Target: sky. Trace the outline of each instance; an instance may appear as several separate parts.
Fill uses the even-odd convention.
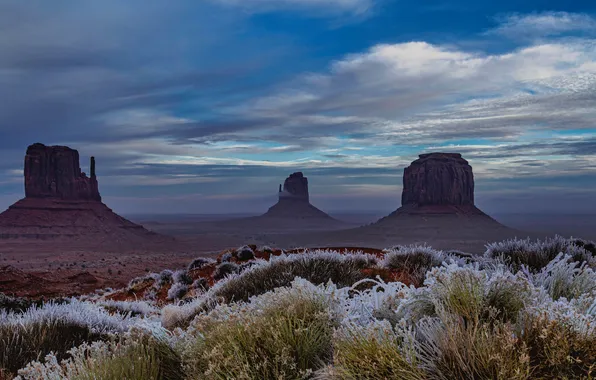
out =
[[[101,0],[0,0],[0,210],[23,197],[23,159],[28,144],[67,145],[80,151],[82,169],[88,172],[88,156],[96,156],[100,191],[106,203],[119,213],[261,213],[276,202],[278,186],[291,172],[302,171],[309,179],[312,204],[328,212],[391,212],[400,206],[403,169],[423,152],[460,152],[474,167],[477,205],[489,213],[596,213],[596,2],[543,0],[455,1],[349,0]]]

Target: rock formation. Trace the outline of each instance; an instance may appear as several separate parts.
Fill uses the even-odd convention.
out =
[[[428,205],[474,205],[474,180],[472,168],[458,153],[432,153],[430,154],[422,154],[408,167],[404,170],[402,200],[402,206],[409,205],[423,206]]]
[[[309,218],[312,219],[320,219],[335,220],[327,214],[310,204],[308,185],[308,179],[304,176],[302,172],[295,172],[284,181],[283,188],[280,184],[278,195],[278,202],[267,211],[263,216],[268,217],[275,217],[301,219]]]
[[[26,154],[24,171],[25,183],[25,194],[27,198],[55,198],[65,200],[86,200],[101,201],[95,170],[95,159],[91,156],[91,172],[89,177],[79,168],[79,152],[66,146],[47,146],[37,143],[28,147]]]
[[[284,182],[283,187],[283,191],[280,183],[280,187],[279,198],[282,199],[295,200],[309,203],[308,179],[304,176],[302,172],[295,172],[288,177]]]
[[[79,164],[79,155],[76,150],[63,146],[47,146],[37,143],[28,147],[25,158],[24,180],[25,184],[25,198],[18,201],[0,215],[0,239],[52,240],[63,241],[84,247],[93,246],[119,248],[129,244],[136,246],[145,243],[155,243],[160,236],[116,214],[101,201],[95,169],[95,159],[91,156],[90,167],[90,177],[81,171]]]
[[[392,235],[410,238],[418,236],[424,239],[451,239],[476,240],[483,241],[501,238],[501,233],[508,233],[513,231],[502,225],[476,207],[474,201],[474,178],[472,168],[466,160],[459,153],[430,153],[422,154],[405,169],[403,179],[402,206],[389,215],[372,224],[370,228]]]

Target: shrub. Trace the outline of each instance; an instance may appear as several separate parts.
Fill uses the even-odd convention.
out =
[[[297,293],[287,293],[282,297],[272,297],[253,309],[249,304],[241,309],[232,308],[233,314],[231,319],[225,306],[221,311],[217,309],[209,314],[198,316],[193,323],[192,329],[201,333],[191,339],[183,354],[189,379],[306,379],[314,371],[331,360],[333,324],[329,317],[324,299],[309,297]]]
[[[178,283],[186,285],[191,285],[193,281],[193,280],[190,276],[187,271],[183,270],[179,270],[173,273],[173,281],[174,283]]]
[[[5,368],[14,373],[18,369],[31,360],[38,360],[51,352],[55,353],[58,357],[63,357],[68,349],[83,343],[105,338],[113,333],[121,333],[138,323],[139,319],[119,314],[110,314],[104,309],[90,303],[73,300],[67,304],[60,304],[48,303],[39,308],[34,306],[23,313],[0,313],[0,366]],[[144,327],[151,329],[155,326],[148,324]]]
[[[516,338],[512,327],[507,324],[490,324],[486,323],[475,325],[466,324],[459,318],[445,318],[439,319],[425,319],[420,321],[417,326],[417,334],[418,338],[415,342],[421,367],[427,373],[425,379],[460,379],[465,380],[488,379],[529,379],[530,365],[529,358]]]
[[[266,253],[272,253],[275,251],[270,247],[265,245],[265,246],[260,247],[259,251]]]
[[[173,272],[170,270],[166,270],[168,269],[164,270],[159,274],[159,286],[162,286],[173,282]]]
[[[361,379],[380,380],[387,379],[420,380],[426,379],[422,370],[418,369],[413,352],[409,352],[403,344],[402,339],[395,335],[391,329],[387,328],[383,331],[372,331],[368,329],[352,329],[347,333],[338,334],[334,340],[333,367],[328,375],[320,378],[339,380],[356,380]]]
[[[222,263],[225,262],[230,262],[230,261],[233,257],[233,255],[229,252],[227,252],[222,255],[220,260]]]
[[[573,261],[582,262],[587,262],[592,266],[596,265],[594,258],[591,253],[584,248],[575,244],[574,241],[557,236],[553,238],[548,238],[543,241],[538,240],[534,242],[529,239],[514,239],[487,245],[485,256],[492,259],[498,259],[510,265],[513,271],[517,271],[521,269],[522,265],[527,267],[531,272],[538,272],[561,253],[567,254],[571,256]]]
[[[192,283],[191,288],[205,291],[209,289],[209,284],[207,279],[205,278],[199,278]]]
[[[411,246],[398,246],[386,252],[385,258],[382,264],[386,267],[406,274],[415,281],[415,285],[421,285],[424,280],[426,272],[433,267],[440,266],[447,256],[442,252],[426,246],[421,246],[413,245]]]
[[[596,328],[586,329],[580,329],[574,328],[573,316],[562,316],[545,310],[543,311],[529,311],[523,315],[517,328],[517,333],[523,343],[527,348],[533,378],[582,379],[592,379],[596,374]]]
[[[122,301],[106,300],[98,303],[110,312],[117,312],[123,314],[128,313],[133,316],[147,316],[153,314],[157,314],[159,310],[154,306],[144,301]]]
[[[168,291],[167,298],[169,300],[175,300],[183,298],[187,293],[188,292],[188,288],[185,284],[177,282],[172,285]]]
[[[205,258],[196,258],[190,263],[188,267],[188,271],[196,269],[201,269],[207,265],[208,265],[215,262],[214,260]]]
[[[174,350],[163,339],[147,336],[140,335],[132,337],[128,336],[108,343],[104,342],[96,342],[92,344],[85,343],[80,346],[70,350],[71,358],[60,364],[55,355],[48,355],[44,363],[31,363],[25,368],[19,371],[20,378],[24,380],[43,378],[48,379],[93,380],[98,379],[107,380],[134,379],[143,380],[174,380],[183,379],[184,375],[181,365],[181,360]]]
[[[234,301],[246,301],[252,296],[263,294],[276,288],[289,286],[296,277],[303,278],[316,285],[331,281],[341,287],[350,285],[364,278],[362,271],[369,262],[367,255],[343,255],[338,253],[316,251],[314,252],[275,257],[267,262],[262,262],[248,269],[238,276],[230,278],[226,281],[217,285],[213,289],[212,295],[216,298],[221,298],[228,303]]]
[[[553,300],[557,300],[562,297],[569,299],[573,299],[579,297],[584,294],[596,293],[596,273],[592,269],[588,267],[586,262],[581,264],[572,260],[571,256],[567,255],[559,254],[554,260],[549,263],[537,274],[533,276],[535,284],[545,289]]]
[[[244,246],[237,249],[236,253],[238,260],[243,261],[251,260],[255,257],[252,248],[248,246]]]
[[[229,262],[223,262],[217,266],[213,274],[213,278],[216,280],[220,280],[228,276],[239,272],[239,266],[233,263]]]
[[[107,335],[92,332],[90,328],[76,323],[60,320],[49,320],[15,325],[0,325],[0,367],[14,374],[28,362],[39,359],[52,352],[60,359],[65,358],[68,350],[83,343],[107,338]]]

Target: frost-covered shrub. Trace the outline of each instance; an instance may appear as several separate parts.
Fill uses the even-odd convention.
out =
[[[535,241],[529,239],[513,239],[501,242],[488,244],[485,256],[492,259],[498,259],[512,266],[513,271],[517,271],[521,269],[523,265],[533,272],[539,271],[555,258],[560,252],[571,256],[573,261],[582,262],[588,262],[588,265],[595,266],[596,262],[593,255],[584,248],[578,245],[572,240],[558,236],[553,238],[548,238],[543,241],[539,240]]]
[[[158,313],[159,309],[153,305],[147,302],[143,301],[123,301],[105,300],[98,303],[100,305],[110,312],[117,312],[123,314],[129,313],[133,316],[147,316]]]
[[[173,271],[166,269],[159,274],[159,285],[162,286],[173,282]]]
[[[334,324],[327,310],[329,306],[325,298],[296,290],[269,293],[249,304],[224,305],[220,306],[208,314],[199,315],[194,321],[184,344],[183,357],[189,379],[219,378],[242,379],[307,379],[311,373],[330,361],[332,353],[332,337]]]
[[[179,270],[173,273],[173,281],[174,283],[178,283],[186,285],[191,285],[193,281],[192,279],[186,270]]]
[[[103,342],[85,343],[70,350],[71,357],[60,364],[57,357],[51,354],[47,355],[44,363],[36,362],[30,363],[27,367],[19,371],[19,380],[33,380],[41,378],[51,380],[67,379],[76,380],[119,380],[123,379],[134,380],[176,380],[184,378],[180,357],[169,345],[167,341],[159,338],[138,334],[127,334],[126,336],[110,342]]]
[[[133,279],[128,283],[127,290],[132,290],[139,285],[150,282],[155,283],[160,280],[160,275],[156,273],[151,273],[144,276],[138,277]]]
[[[239,247],[236,251],[236,253],[238,260],[243,261],[251,260],[255,257],[254,252],[251,247],[247,246]]]
[[[216,280],[220,280],[230,275],[235,274],[239,272],[239,266],[236,264],[229,262],[222,262],[222,263],[218,265],[213,273],[213,278]]]
[[[577,312],[571,305],[564,303],[546,304],[527,310],[519,321],[517,328],[517,334],[525,346],[532,370],[532,378],[573,379],[588,379],[593,378],[596,370],[596,318]]]
[[[209,284],[207,279],[205,278],[199,278],[192,283],[191,288],[200,290],[205,291],[209,289]]]
[[[13,373],[27,362],[41,358],[53,351],[60,357],[64,355],[67,350],[84,342],[89,342],[127,331],[131,327],[136,326],[151,331],[158,328],[157,323],[118,313],[112,313],[92,303],[78,301],[73,299],[67,304],[59,304],[49,303],[39,307],[33,307],[22,313],[10,313],[0,312],[0,367],[8,368]]]
[[[233,255],[229,252],[227,252],[222,255],[220,260],[222,263],[225,262],[230,262],[233,257]]]
[[[414,281],[416,285],[422,284],[426,272],[433,267],[440,266],[447,257],[444,252],[435,250],[427,246],[411,245],[413,246],[398,246],[386,251],[385,258],[382,264],[386,267],[403,273]]]
[[[189,264],[188,268],[188,271],[193,270],[199,270],[206,266],[210,264],[215,263],[215,260],[208,258],[204,258],[200,257],[195,259]]]
[[[341,380],[346,379],[359,379],[382,380],[387,379],[422,380],[427,379],[422,370],[418,368],[415,356],[408,344],[404,344],[404,339],[393,331],[391,326],[375,325],[375,326],[344,328],[334,335],[334,343],[333,366],[322,371],[318,378],[323,379]]]
[[[0,367],[14,374],[27,363],[33,360],[37,360],[53,351],[60,358],[64,358],[67,351],[73,347],[83,343],[107,338],[107,335],[94,332],[87,326],[70,321],[55,319],[50,319],[46,321],[41,320],[32,322],[4,324],[0,323]]]
[[[272,253],[275,251],[269,246],[265,245],[261,247],[258,250],[265,253]]]
[[[443,316],[443,318],[429,318],[419,321],[416,327],[416,338],[414,342],[421,369],[426,373],[424,379],[460,379],[464,380],[487,379],[529,379],[531,372],[529,358],[526,353],[522,350],[523,346],[515,336],[511,325],[498,323],[494,324],[485,323],[477,325],[467,324],[459,318]]]
[[[39,306],[42,304],[39,302],[35,302],[25,298],[16,297],[12,297],[4,294],[5,293],[0,293],[0,311],[11,312],[11,311],[18,312],[22,312],[32,306],[36,304]]]
[[[362,271],[368,263],[372,262],[368,255],[360,254],[346,255],[331,251],[314,251],[300,254],[284,255],[273,257],[268,261],[260,261],[237,276],[232,277],[223,282],[216,285],[212,290],[212,295],[217,298],[223,298],[224,302],[241,301],[247,301],[249,297],[261,294],[279,287],[289,286],[295,277],[304,278],[316,285],[331,281],[339,286],[349,286],[365,277]]]
[[[169,300],[175,300],[183,298],[187,293],[188,291],[188,286],[185,284],[177,282],[172,285],[168,291],[167,298]]]
[[[596,293],[596,273],[592,268],[588,267],[586,262],[580,263],[572,260],[572,257],[561,253],[552,261],[545,266],[540,272],[533,276],[534,282],[537,286],[544,288],[553,299],[557,300],[562,297],[569,299],[573,299],[579,297],[584,294]]]
[[[573,242],[576,246],[583,248],[589,252],[594,256],[596,256],[596,243],[593,241],[589,241],[581,239],[574,239]]]

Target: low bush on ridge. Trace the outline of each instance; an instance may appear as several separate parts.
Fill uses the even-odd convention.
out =
[[[383,259],[363,254],[344,255],[331,251],[315,251],[251,261],[237,268],[243,272],[228,275],[211,287],[161,309],[150,302],[102,301],[73,301],[68,305],[47,305],[21,313],[0,314],[0,369],[14,374],[32,360],[36,361],[20,371],[21,379],[34,379],[42,370],[48,379],[141,379],[353,379],[532,379],[537,378],[590,379],[596,376],[596,277],[590,243],[556,237],[545,241],[515,240],[488,245],[485,257],[471,258],[418,246],[398,247],[386,251]],[[58,334],[56,348],[47,346],[25,330],[15,335],[20,338],[8,348],[7,332],[20,324],[31,328],[40,322],[49,329],[55,323],[63,323],[85,331],[72,339],[50,330],[46,335]],[[395,272],[408,271],[417,287],[369,274],[388,269]],[[165,271],[151,279],[183,287],[189,281],[177,272]],[[31,356],[14,365],[1,358],[14,355],[18,350],[31,352]]]

